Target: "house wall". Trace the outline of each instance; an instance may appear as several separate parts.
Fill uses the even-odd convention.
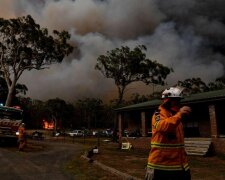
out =
[[[208,104],[186,104],[184,105],[190,106],[192,110],[191,114],[182,120],[183,125],[184,129],[185,137],[211,137],[210,120]]]
[[[213,145],[213,149],[214,149],[216,153],[220,153],[225,154],[225,138],[214,138],[212,139]]]
[[[140,112],[138,112],[134,111],[136,112],[131,112],[128,117],[127,121],[128,123],[126,127],[123,129],[127,129],[128,131],[132,131],[138,129],[142,128],[141,127],[141,116]]]
[[[208,104],[198,104],[194,106],[192,107],[194,108],[192,108],[195,113],[195,119],[194,117],[195,122],[197,122],[198,123],[199,135],[197,136],[202,137],[211,137],[210,121],[210,117]]]
[[[156,109],[157,108],[153,109],[147,110],[145,112],[146,116],[145,114],[146,118],[146,130],[147,132],[151,132],[152,130],[152,126],[151,121],[152,123],[152,117]]]
[[[211,133],[211,137],[216,138],[218,137],[218,131],[217,126],[216,115],[215,106],[216,105],[212,104],[210,105],[209,106],[209,111],[210,119]]]
[[[200,132],[199,136],[202,137],[207,137],[205,138],[211,137],[210,123],[209,120],[203,120],[199,122],[199,134]]]
[[[216,152],[225,154],[225,138],[219,138],[221,137],[225,137],[225,101],[221,101],[219,102],[204,103],[192,104],[184,104],[192,107],[192,113],[190,119],[186,119],[187,121],[184,127],[189,128],[189,136],[184,137],[205,137],[207,138],[212,137],[213,147]],[[127,129],[135,129],[140,128],[144,125],[141,126],[142,121],[141,118],[141,113],[145,112],[145,119],[146,117],[145,123],[146,123],[145,127],[146,131],[151,130],[151,118],[154,112],[154,109],[148,110],[147,109],[141,111],[139,110],[130,112],[126,112],[126,114],[129,114],[129,118],[125,120],[127,123]],[[132,144],[134,148],[146,149],[150,149],[150,138],[146,137],[141,137],[137,138],[128,138]],[[194,124],[192,128],[190,128],[190,124]],[[197,127],[196,125],[197,122]]]
[[[211,137],[210,120],[208,105],[200,105],[202,106],[197,105],[193,105],[191,106],[192,110],[192,113],[190,117],[185,119],[184,119],[183,123],[185,131],[185,137]],[[151,131],[151,119],[155,110],[156,109],[153,109],[149,110],[145,110],[141,111],[139,110],[137,111],[125,112],[124,120],[123,118],[124,129],[131,131],[138,129],[142,130],[142,125],[141,114],[145,113],[145,127],[146,135],[148,136]]]
[[[216,118],[216,119],[218,134],[220,136],[224,136],[225,138],[225,102],[222,101],[215,104]]]
[[[151,132],[151,119],[154,112],[154,110],[147,110],[143,111],[139,110],[140,111],[123,112],[123,130],[127,130],[131,132],[136,130],[140,130],[141,134],[146,134],[144,135],[149,136],[149,132]],[[144,120],[145,124],[143,124],[143,122]],[[143,116],[145,119],[143,120]],[[141,132],[144,131],[146,132]]]

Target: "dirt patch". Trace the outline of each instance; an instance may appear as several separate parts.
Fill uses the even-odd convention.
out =
[[[27,147],[25,147],[25,152],[19,152],[16,146],[12,147],[0,147],[0,154],[1,158],[0,165],[1,166],[0,171],[1,179],[17,179],[19,180],[24,179],[28,180],[39,179],[47,180],[45,179],[59,179],[61,180],[74,179],[71,173],[67,173],[64,168],[66,163],[75,156],[78,157],[82,150],[81,145],[61,142],[61,143],[49,141],[28,141]]]
[[[134,154],[132,150],[130,151],[118,150],[116,145],[112,151],[111,152],[108,148],[107,150],[103,149],[100,150],[100,154],[95,156],[94,159],[95,159],[105,164],[121,171],[135,177],[142,178],[144,177],[145,173],[145,169],[147,161],[147,156],[143,157],[145,156],[141,155],[137,152]]]
[[[49,150],[49,147],[45,144],[43,144],[37,141],[29,140],[28,140],[26,145],[23,151],[25,153],[33,153],[38,152],[45,151]],[[17,143],[11,144],[7,144],[7,143],[3,145],[2,144],[2,148],[6,148],[10,151],[14,151],[12,152],[18,151],[18,145]]]
[[[29,142],[28,140],[28,142],[24,150],[26,152],[35,152],[46,151],[50,148],[46,145],[42,144],[31,141],[33,142]]]

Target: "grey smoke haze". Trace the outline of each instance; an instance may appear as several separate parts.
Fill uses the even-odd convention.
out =
[[[41,26],[46,27],[51,31],[54,29],[61,30],[68,30],[71,34],[71,43],[77,46],[79,50],[79,57],[75,53],[61,64],[55,65],[49,69],[41,71],[33,71],[24,73],[19,82],[26,84],[29,90],[28,95],[34,98],[45,100],[51,98],[59,97],[69,101],[73,101],[77,98],[88,97],[109,97],[112,99],[115,94],[115,86],[112,80],[106,79],[97,71],[94,68],[97,57],[101,54],[105,54],[107,50],[126,45],[132,47],[144,43],[147,47],[147,57],[173,68],[174,72],[166,79],[170,86],[179,80],[183,80],[187,78],[198,77],[202,78],[206,82],[213,81],[224,74],[225,34],[225,12],[223,8],[225,4],[222,0],[211,1],[189,0],[172,0],[168,1],[162,0],[107,0],[103,1],[97,0],[61,0],[57,1],[53,0],[0,0],[0,17],[9,18],[30,14]],[[149,88],[139,84],[133,84],[131,91],[149,93]]]

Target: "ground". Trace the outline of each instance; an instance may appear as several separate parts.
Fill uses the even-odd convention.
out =
[[[148,151],[138,149],[124,150],[118,149],[118,145],[119,144],[105,141],[105,138],[98,139],[96,138],[87,138],[53,137],[53,138],[41,140],[28,140],[28,144],[24,152],[19,152],[15,146],[0,146],[0,153],[1,158],[0,165],[0,173],[1,179],[18,179],[16,180],[25,179],[37,179],[41,180],[50,179],[64,180],[68,179],[89,180],[105,179],[109,180],[116,179],[122,179],[122,178],[107,171],[102,170],[102,169],[94,164],[89,162],[81,157],[84,153],[88,151],[96,145],[99,147],[99,154],[92,156],[94,160],[125,173],[129,174],[140,179],[144,178],[148,154]],[[225,180],[225,155],[215,155],[210,157],[197,157],[191,156],[189,157],[190,161],[192,180]]]
[[[18,147],[5,145],[0,147],[0,155],[1,159],[0,164],[0,173],[1,179],[12,180],[16,179],[17,180],[25,180],[23,179],[29,180],[38,179],[42,180],[46,179],[61,179],[59,180],[73,179],[71,175],[67,173],[65,173],[64,169],[65,163],[69,161],[71,157],[78,156],[82,150],[79,145],[75,144],[66,144],[58,143],[47,141],[34,141],[28,140],[28,144],[23,153],[17,150]]]
[[[52,137],[47,139],[46,136],[44,140],[34,140],[28,139],[27,144],[23,152],[18,151],[18,147],[14,144],[5,143],[3,144],[0,143],[0,159],[1,157],[0,166],[0,175],[1,179],[8,180],[25,180],[23,179],[30,180],[36,179],[41,180],[48,180],[52,179],[63,180],[75,180],[96,179],[110,179],[111,177],[115,177],[115,179],[119,179],[117,177],[108,172],[93,166],[80,158],[83,153],[87,147],[85,145],[75,142],[73,138],[56,138]]]
[[[145,169],[147,162],[147,158],[149,153],[148,150],[137,149],[125,150],[118,149],[118,144],[110,142],[104,142],[102,138],[99,143],[99,147],[100,153],[97,155],[93,155],[93,159],[105,164],[106,165],[138,178],[143,179],[145,175]],[[221,154],[217,154],[209,157],[195,156],[189,156],[189,160],[191,169],[192,180],[225,180],[225,155]],[[82,144],[86,144],[86,146],[92,147],[97,144],[96,139],[86,139],[86,143],[81,139],[77,139],[76,141]],[[89,167],[88,163],[86,167]],[[82,161],[84,160],[79,160]]]

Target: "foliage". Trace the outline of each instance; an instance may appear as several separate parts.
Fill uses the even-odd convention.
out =
[[[212,90],[216,90],[225,89],[225,78],[218,78],[218,80],[217,78],[215,82],[210,82],[208,85],[209,88],[212,92]]]
[[[147,84],[151,84],[149,83],[164,85],[167,75],[173,70],[160,64],[155,61],[152,61],[146,58],[146,54],[142,52],[147,48],[143,45],[141,46],[137,46],[131,51],[129,47],[125,46],[108,51],[106,55],[100,55],[97,60],[97,63],[95,67],[98,70],[107,78],[113,78],[115,83],[118,89],[118,100],[117,105],[121,104],[123,100],[123,97],[126,87],[130,84],[134,82],[141,81]]]
[[[37,100],[33,100],[29,98],[24,98],[20,97],[20,105],[24,111],[25,117],[25,122],[29,128],[42,128],[43,123],[43,119],[50,121],[54,120],[56,123],[57,129],[65,129],[96,128],[108,128],[113,127],[115,113],[112,107],[108,105],[103,104],[101,100],[96,98],[86,98],[78,101],[73,105],[64,101],[64,100],[58,98],[54,99],[50,99],[45,102]]]
[[[54,127],[57,129],[59,127],[63,128],[68,127],[71,125],[73,117],[74,109],[73,105],[69,104],[67,104],[64,100],[57,98],[55,99],[51,99],[46,102],[45,102],[44,106],[45,110],[45,116],[50,120],[54,120],[56,126]]]
[[[39,100],[35,100],[35,101],[30,98],[28,98],[20,97],[20,105],[23,110],[24,114],[24,120],[26,124],[26,127],[31,128],[35,128],[37,129],[42,128],[43,123],[43,119],[46,117],[45,114],[45,109],[44,102]]]
[[[80,114],[81,121],[83,122],[83,127],[85,127],[89,129],[94,126],[96,127],[98,122],[97,121],[99,118],[100,111],[101,111],[103,107],[102,104],[103,103],[101,99],[91,98],[86,98],[81,100],[81,99],[77,101],[76,105],[75,105]]]
[[[186,88],[186,92],[189,94],[192,94],[204,92],[216,90],[225,89],[225,82],[223,78],[218,78],[215,82],[211,82],[207,84],[200,79],[202,78],[190,78],[192,79],[187,79],[183,81],[177,81],[179,82],[175,85],[181,86],[185,88]]]
[[[204,92],[208,91],[208,87],[207,84],[202,81],[201,78],[193,78],[191,79],[187,79],[183,81],[178,81],[177,85],[180,86],[184,87],[189,90],[191,94],[197,93]]]
[[[141,95],[137,93],[133,93],[133,95],[132,93],[129,99],[130,100],[125,101],[124,105],[125,104],[128,105],[140,103],[145,102],[151,99],[149,97],[148,95]]]
[[[59,32],[55,30],[53,32],[53,36],[48,34],[48,30],[45,28],[41,28],[39,24],[36,24],[33,18],[29,15],[25,17],[21,17],[14,19],[6,19],[0,18],[0,65],[1,69],[0,70],[7,84],[8,89],[8,93],[6,103],[7,107],[11,105],[12,95],[18,80],[24,71],[29,71],[33,69],[39,70],[47,68],[53,63],[60,63],[66,55],[68,55],[73,51],[73,47],[68,44],[67,41],[70,37],[69,33],[66,31]]]
[[[24,111],[25,117],[25,121],[29,128],[42,128],[43,122],[43,120],[49,121],[49,122],[53,120],[56,124],[56,129],[63,129],[70,128],[74,120],[74,118],[75,110],[73,105],[69,103],[67,103],[63,100],[58,98],[54,99],[50,99],[45,102],[38,100],[32,100],[29,98],[20,98],[20,103]]]

